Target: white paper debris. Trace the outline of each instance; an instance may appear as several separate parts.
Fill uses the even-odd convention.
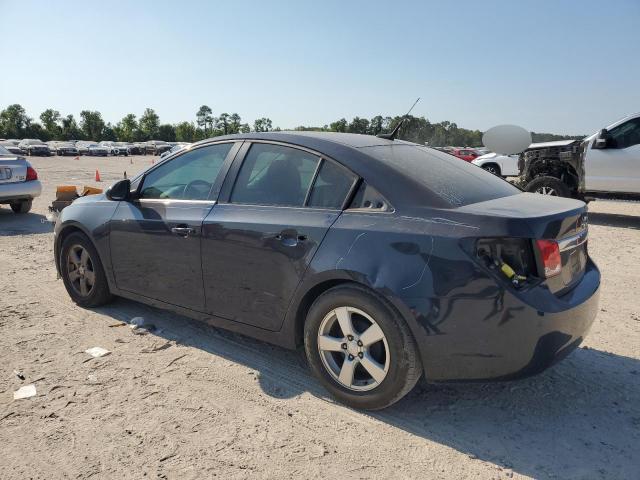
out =
[[[102,357],[111,353],[110,351],[105,349],[101,347],[93,347],[91,348],[86,350],[85,352],[95,358]]]
[[[13,396],[14,400],[23,399],[32,397],[36,395],[36,389],[35,385],[31,384],[29,385],[23,386],[16,391],[15,390]]]

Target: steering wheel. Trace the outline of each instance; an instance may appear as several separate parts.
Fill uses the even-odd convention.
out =
[[[206,200],[210,189],[212,185],[208,181],[197,179],[192,181],[185,185],[183,192],[182,199]],[[203,195],[203,189],[194,189],[193,193],[195,198],[189,197],[190,190],[197,186],[204,186],[206,190],[204,193],[204,198],[198,198]]]

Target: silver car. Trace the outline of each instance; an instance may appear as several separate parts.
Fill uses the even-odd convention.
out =
[[[4,147],[0,146],[0,204],[9,204],[12,210],[16,213],[26,213],[30,211],[33,199],[41,194],[42,187],[35,170],[23,156],[18,156],[8,151]]]

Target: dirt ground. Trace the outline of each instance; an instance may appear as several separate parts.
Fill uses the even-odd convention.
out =
[[[558,365],[537,377],[515,382],[492,384],[421,386],[392,408],[373,414],[357,412],[334,403],[311,376],[301,355],[200,324],[192,320],[121,299],[106,307],[87,311],[72,304],[56,274],[52,256],[52,226],[45,218],[57,184],[95,185],[94,172],[99,167],[104,186],[149,166],[152,158],[32,158],[45,189],[29,215],[15,216],[7,206],[0,207],[0,474],[3,479],[54,478],[347,478],[479,478],[639,479],[640,473],[640,203],[596,201],[590,205],[590,251],[603,273],[600,312],[583,346]],[[159,327],[153,334],[137,335],[124,323],[139,315]],[[27,384],[35,384],[37,396],[13,401],[13,391]],[[84,350],[98,346],[112,351],[108,356],[92,359]],[[24,374],[24,382],[14,374],[14,369]]]

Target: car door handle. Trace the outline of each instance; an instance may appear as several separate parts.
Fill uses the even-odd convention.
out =
[[[179,227],[175,227],[171,228],[171,232],[180,236],[186,237],[190,235],[194,235],[196,232],[195,228],[183,226],[177,226]]]
[[[303,242],[307,240],[307,235],[295,235],[280,233],[275,236],[276,240],[280,241],[283,245],[292,247],[297,246],[298,242]]]

